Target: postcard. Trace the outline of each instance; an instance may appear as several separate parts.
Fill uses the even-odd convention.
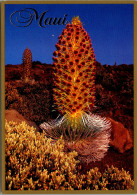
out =
[[[48,194],[52,193],[61,194],[99,194],[103,193],[108,194],[133,194],[137,193],[137,160],[136,155],[137,149],[136,134],[136,122],[135,118],[136,112],[136,76],[137,70],[135,63],[137,60],[135,55],[137,42],[135,35],[137,32],[137,5],[136,1],[105,1],[79,1],[3,1],[1,4],[1,36],[2,44],[1,73],[1,106],[2,110],[1,114],[2,152],[2,194]]]

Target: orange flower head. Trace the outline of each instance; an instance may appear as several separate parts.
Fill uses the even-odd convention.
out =
[[[57,50],[53,52],[54,58],[53,56],[54,64],[54,84],[55,84],[53,97],[54,96],[55,103],[58,109],[61,113],[66,114],[71,118],[80,116],[84,112],[89,108],[91,109],[94,105],[95,95],[95,57],[90,38],[86,31],[84,29],[80,20],[78,16],[73,18],[71,24],[67,24],[61,35],[57,44],[56,45]]]

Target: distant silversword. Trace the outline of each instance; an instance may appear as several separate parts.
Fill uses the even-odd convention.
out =
[[[28,48],[24,50],[23,57],[23,78],[25,82],[28,82],[31,78],[31,74],[32,60],[32,55],[31,50],[27,47]]]
[[[48,11],[48,10],[45,11],[39,15],[38,16],[38,12],[35,9],[31,8],[24,8],[26,9],[22,9],[18,11],[13,12],[10,16],[10,20],[11,24],[12,24],[17,27],[27,27],[34,21],[32,20],[38,21],[38,23],[40,27],[44,27],[44,28],[48,25],[64,25],[69,21],[66,21],[67,14],[66,13],[62,19],[62,17],[56,18],[58,17],[52,18],[54,17],[47,17],[47,15],[46,15]]]

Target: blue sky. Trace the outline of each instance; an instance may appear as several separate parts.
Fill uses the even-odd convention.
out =
[[[53,53],[55,49],[55,45],[58,41],[58,37],[62,32],[66,25],[48,25],[44,28],[40,27],[38,23],[39,19],[37,20],[33,19],[31,24],[27,27],[17,27],[13,25],[10,21],[10,16],[13,12],[18,11],[22,9],[29,8],[34,8],[37,12],[39,17],[43,12],[48,11],[45,14],[43,19],[50,18],[63,18],[66,13],[67,15],[66,20],[70,23],[73,16],[79,16],[84,26],[84,28],[89,34],[91,38],[92,43],[96,58],[96,60],[103,64],[113,65],[116,61],[118,65],[123,63],[128,64],[133,64],[133,4],[25,4],[6,4],[5,7],[5,64],[22,64],[22,59],[23,51],[28,47],[30,48],[33,57],[33,61],[40,61],[43,63],[47,63],[49,64],[53,62],[52,59]],[[13,15],[12,21],[15,22],[18,13]],[[27,12],[22,14],[23,17],[28,17]]]

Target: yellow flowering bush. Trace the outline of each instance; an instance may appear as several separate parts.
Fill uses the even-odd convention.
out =
[[[97,190],[120,189],[133,189],[134,182],[131,178],[130,174],[122,169],[122,172],[112,166],[110,169],[108,166],[106,170],[102,175],[97,168],[92,169],[85,174],[81,174],[78,170],[79,161],[77,159],[77,152],[74,151],[70,152],[65,152],[64,147],[65,143],[62,137],[55,142],[51,139],[47,139],[43,130],[43,133],[35,132],[34,128],[29,126],[24,122],[18,124],[12,121],[8,122],[6,120],[5,125],[5,135],[6,177],[6,189],[9,190]]]

